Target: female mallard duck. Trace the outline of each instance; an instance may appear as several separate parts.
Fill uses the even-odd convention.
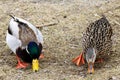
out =
[[[33,70],[38,71],[38,59],[41,57],[43,57],[43,54],[41,54],[42,50],[43,37],[41,32],[34,26],[30,23],[25,20],[24,20],[20,18],[11,16],[13,18],[10,21],[10,23],[8,27],[6,38],[6,42],[9,48],[16,54],[18,63],[16,67],[16,68],[20,69],[18,68],[26,68],[28,64],[28,63],[32,63],[33,69]],[[25,62],[22,62],[23,61]]]
[[[110,53],[110,51],[112,47],[112,42],[111,38],[112,34],[112,29],[108,21],[104,15],[102,18],[92,23],[88,26],[86,31],[83,35],[82,45],[83,47],[83,51],[79,56],[74,59],[73,58],[73,62],[77,64],[77,65],[84,64],[85,62],[83,56],[84,53],[85,55],[85,57],[88,64],[88,73],[94,73],[94,69],[93,66],[94,68],[94,63],[96,59],[96,58],[101,57],[103,56],[104,58],[105,54]],[[101,60],[102,62],[102,59],[99,59],[99,61]]]

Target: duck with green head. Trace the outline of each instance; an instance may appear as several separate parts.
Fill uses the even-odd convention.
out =
[[[43,38],[42,34],[37,28],[27,21],[17,17],[11,16],[13,18],[10,21],[10,23],[8,27],[6,38],[6,42],[8,46],[16,55],[18,63],[16,67],[16,68],[20,69],[18,68],[26,68],[30,62],[31,64],[32,62],[32,66],[34,71],[38,71],[39,67],[39,61],[38,63],[39,58],[43,58],[42,50]]]
[[[74,59],[73,58],[73,62],[77,64],[78,66],[82,64],[85,64],[84,58],[83,56],[85,55],[86,62],[88,63],[88,73],[94,73],[94,65],[95,61],[99,62],[103,62],[103,59],[101,58],[106,58],[107,56],[110,52],[112,48],[112,40],[111,38],[113,33],[112,32],[112,28],[110,24],[104,15],[103,16],[103,17],[98,20],[97,20],[89,25],[87,28],[87,29],[83,35],[82,39],[83,39],[82,41],[83,51],[79,56]]]

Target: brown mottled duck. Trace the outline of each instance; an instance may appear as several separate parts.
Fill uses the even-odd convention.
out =
[[[104,15],[103,17],[98,20],[97,20],[89,25],[87,28],[85,33],[83,34],[82,41],[83,52],[77,57],[73,59],[73,62],[77,64],[76,65],[80,66],[81,64],[85,64],[85,62],[83,56],[84,54],[85,56],[86,61],[88,64],[88,73],[94,73],[94,65],[95,61],[103,62],[102,61],[104,60],[101,58],[105,58],[105,56],[109,54],[111,50],[112,46],[112,41],[111,37],[113,33],[112,32],[112,28],[109,22]]]

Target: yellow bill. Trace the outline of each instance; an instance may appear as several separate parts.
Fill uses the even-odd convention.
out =
[[[39,63],[38,59],[33,59],[32,64],[32,68],[34,72],[37,72],[39,69]]]

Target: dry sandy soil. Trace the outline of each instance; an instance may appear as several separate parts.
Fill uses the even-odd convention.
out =
[[[0,0],[0,80],[120,80],[120,0]],[[39,27],[44,36],[44,42],[45,58],[41,60],[40,61],[40,70],[36,73],[32,71],[31,66],[30,66],[26,69],[17,70],[15,67],[17,63],[16,59],[15,54],[11,54],[11,52],[5,42],[5,37],[10,18],[7,14],[13,14],[26,20]],[[81,39],[82,34],[90,23],[100,18],[103,13],[107,18],[111,24],[114,32],[114,34],[112,38],[113,40],[113,47],[112,52],[106,60],[101,64],[95,64],[95,73],[91,75],[87,73],[87,64],[84,65],[79,67],[72,63],[71,60],[82,52]]]

